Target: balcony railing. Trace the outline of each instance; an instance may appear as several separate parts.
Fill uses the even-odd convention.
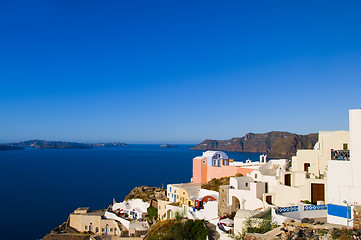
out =
[[[331,153],[331,159],[333,160],[350,161],[350,151],[348,150],[333,150],[332,148]]]

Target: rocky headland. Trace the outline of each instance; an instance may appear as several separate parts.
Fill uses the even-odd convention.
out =
[[[131,190],[129,194],[125,197],[125,201],[133,199],[141,199],[145,202],[149,202],[153,200],[157,201],[158,200],[166,200],[166,190],[163,188],[153,187],[143,186],[139,186],[141,187],[136,187]]]
[[[207,139],[200,143],[191,149],[198,150],[214,150],[238,152],[255,153],[263,153],[267,154],[268,158],[289,158],[294,155],[298,149],[312,149],[318,140],[318,134],[314,133],[306,135],[300,135],[293,133],[285,132],[274,131],[266,133],[247,133],[246,136],[233,138],[229,140],[217,140]]]

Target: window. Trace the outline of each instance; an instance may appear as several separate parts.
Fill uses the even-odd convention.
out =
[[[85,230],[89,229],[88,228],[88,226],[85,226]]]
[[[304,171],[308,172],[310,167],[310,163],[304,163]]]
[[[99,232],[99,228],[97,226],[95,230],[96,232],[97,234]]]
[[[345,143],[343,145],[343,150],[348,150],[348,145],[349,144]]]
[[[110,228],[110,232],[113,232],[113,228]]]
[[[106,229],[102,228],[102,232],[106,231],[104,230]]]
[[[245,186],[248,187],[248,182],[247,183],[246,181]]]
[[[206,162],[206,160],[203,160],[203,164],[207,163]]]
[[[170,186],[170,191],[171,193],[172,189]]]
[[[176,189],[175,191],[174,189],[174,193],[177,193]]]
[[[177,199],[179,199],[179,195],[177,195]]]
[[[117,230],[118,229],[114,228],[114,234],[117,234]]]
[[[211,200],[211,198],[208,198],[208,202],[212,201]]]
[[[289,186],[291,186],[291,175],[289,174],[285,174],[285,181],[284,185]]]
[[[159,209],[161,209],[161,206],[159,206]]]
[[[255,174],[255,178],[257,178],[257,174]]]

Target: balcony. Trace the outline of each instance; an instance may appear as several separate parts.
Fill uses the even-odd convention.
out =
[[[350,151],[348,150],[335,150],[331,149],[331,159],[334,160],[346,161],[350,161]]]

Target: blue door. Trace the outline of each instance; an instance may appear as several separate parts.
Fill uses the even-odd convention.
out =
[[[174,197],[174,202],[177,202],[177,199],[175,194]]]

